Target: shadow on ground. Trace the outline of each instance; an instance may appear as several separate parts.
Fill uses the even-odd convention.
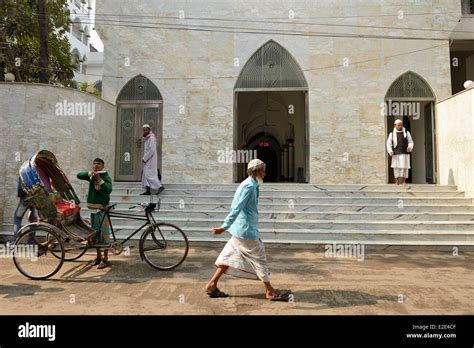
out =
[[[44,288],[39,284],[14,283],[13,285],[0,285],[0,295],[6,295],[5,298],[14,298],[34,295],[38,293],[48,293],[61,292],[65,290],[64,288]]]
[[[369,294],[369,293],[357,291],[331,290],[300,290],[293,293],[293,308],[298,309],[308,309],[313,310],[333,308],[349,307],[373,305],[377,305],[381,301],[398,302],[398,296],[392,295],[386,295],[378,296]],[[233,296],[239,298],[250,298],[264,300],[264,296],[261,292],[257,294],[243,295]],[[305,306],[309,304],[316,304],[319,306]]]

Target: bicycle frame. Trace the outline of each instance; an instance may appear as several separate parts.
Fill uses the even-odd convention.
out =
[[[111,217],[115,217],[128,218],[133,220],[137,220],[146,221],[146,222],[133,232],[126,238],[119,243],[123,245],[146,226],[156,223],[156,221],[153,216],[151,211],[145,210],[145,216],[136,215],[131,213],[123,213],[115,212],[110,210],[106,210],[104,215],[101,220],[99,226],[99,231],[102,226],[105,219],[108,219],[109,224],[113,238],[113,242],[117,241],[113,227]],[[95,245],[91,245],[90,247],[95,247]]]

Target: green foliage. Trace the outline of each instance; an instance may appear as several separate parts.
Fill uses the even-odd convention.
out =
[[[21,77],[22,81],[31,82],[39,82],[39,77],[40,55],[39,26],[36,0],[2,0],[0,4],[0,41],[5,43],[0,51],[0,64],[4,64],[7,71],[13,72],[15,67]],[[67,0],[47,1],[48,37],[49,55],[49,82],[63,84],[74,77],[74,72],[70,52],[71,48],[66,33],[69,29],[70,21],[70,15],[67,6]],[[9,49],[12,56],[7,53]]]
[[[82,91],[87,92],[91,94],[93,94],[99,97],[101,96],[101,92],[96,89],[93,85],[87,82],[82,82],[84,83],[80,83],[80,88],[78,88]]]

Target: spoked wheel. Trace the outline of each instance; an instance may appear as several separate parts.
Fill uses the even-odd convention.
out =
[[[140,241],[140,253],[148,264],[157,269],[162,270],[170,270],[179,266],[185,259],[187,255],[189,247],[187,238],[183,231],[178,227],[174,225],[166,223],[155,223],[146,229]]]
[[[86,252],[87,250],[87,246],[68,238],[64,238],[63,241],[64,250],[65,254],[64,261],[68,262],[76,260],[83,256]],[[52,252],[54,256],[58,258],[59,259],[61,258],[61,254],[56,252],[53,250]]]
[[[62,239],[58,233],[54,231],[54,227],[44,226],[36,224],[26,226],[25,230],[20,233],[19,237],[15,240],[13,254],[13,261],[19,272],[31,279],[37,280],[46,279],[57,273],[62,266],[64,262],[65,253]]]
[[[88,244],[84,244],[70,237],[63,234],[63,243],[65,251],[65,261],[67,262],[76,260],[82,257],[86,253],[88,248]],[[86,218],[80,218],[75,223],[79,225],[78,227],[87,229],[88,227],[90,230],[90,220]],[[54,254],[55,256],[60,257],[60,255]]]

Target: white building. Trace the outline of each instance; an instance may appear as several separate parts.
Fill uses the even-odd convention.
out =
[[[463,90],[463,85],[466,80],[474,80],[474,0],[461,0],[462,10],[462,16],[453,31],[450,37],[452,41],[450,47],[451,59],[452,93],[454,94]]]
[[[10,237],[12,216],[17,203],[16,193],[19,165],[42,148],[54,152],[75,187],[86,187],[76,182],[75,173],[85,170],[96,156],[104,159],[107,169],[114,181],[132,182],[141,180],[143,146],[142,125],[148,123],[158,136],[159,166],[167,189],[164,196],[186,199],[200,215],[196,218],[186,217],[174,198],[165,202],[177,215],[167,220],[194,229],[196,239],[209,234],[209,204],[230,204],[226,193],[221,195],[216,187],[242,181],[247,157],[231,156],[241,150],[256,151],[258,157],[267,163],[267,182],[286,183],[266,190],[265,207],[262,211],[271,212],[295,199],[300,212],[339,212],[333,217],[323,216],[324,223],[314,224],[314,215],[292,215],[284,208],[281,220],[267,218],[267,238],[292,238],[302,230],[301,240],[319,243],[323,240],[351,240],[355,230],[372,242],[406,244],[472,245],[472,201],[474,189],[474,86],[463,89],[464,81],[473,79],[474,33],[474,0],[265,0],[102,0],[97,2],[96,27],[104,43],[103,75],[100,71],[100,56],[89,47],[96,32],[81,11],[88,6],[73,0],[71,12],[75,20],[71,41],[79,57],[86,57],[84,76],[92,81],[102,79],[102,98],[76,90],[43,84],[17,83],[0,83],[0,149],[0,183],[5,189],[0,192],[0,221]],[[401,117],[415,140],[409,182],[418,185],[392,190],[393,175],[385,142],[395,119]],[[121,202],[138,200],[132,190],[140,184],[120,183],[122,193],[113,195]],[[67,115],[57,112],[56,104],[91,105],[91,114],[79,110]],[[380,212],[390,212],[397,215],[386,215],[387,225],[380,225]],[[202,200],[197,200],[208,187],[213,193]],[[431,217],[432,209],[439,209],[443,216]],[[457,212],[465,222],[444,213]],[[460,192],[447,192],[454,188],[435,185],[455,185]],[[318,229],[325,229],[324,234],[309,234]],[[205,189],[189,189],[189,183]],[[346,213],[361,212],[354,218]],[[351,206],[354,210],[338,214]],[[316,189],[317,199],[309,194]]]
[[[67,35],[71,44],[71,50],[72,58],[76,64],[75,76],[75,80],[80,83],[84,82],[93,83],[101,81],[102,77],[103,55],[103,45],[101,40],[95,29],[95,0],[68,0],[68,7],[70,11],[72,25]]]
[[[212,0],[177,1],[102,0],[98,3],[97,14],[108,17],[108,21],[97,21],[97,29],[105,42],[102,98],[118,106],[115,180],[140,180],[141,149],[135,144],[141,136],[141,123],[153,123],[159,138],[158,148],[163,170],[178,182],[194,183],[239,182],[244,176],[245,164],[233,161],[221,163],[219,156],[222,151],[257,150],[258,156],[272,165],[267,168],[267,181],[322,183],[393,183],[390,161],[385,149],[385,141],[395,118],[403,117],[406,126],[415,138],[410,182],[420,184],[440,182],[437,140],[439,136],[436,104],[463,89],[462,84],[471,76],[474,30],[468,30],[472,21],[473,0],[393,1],[359,0],[349,7],[339,5],[342,1],[258,1],[246,0],[229,2]],[[398,106],[410,101],[417,111],[383,113],[380,106],[389,102]],[[456,65],[450,63],[453,56],[459,56]]]

